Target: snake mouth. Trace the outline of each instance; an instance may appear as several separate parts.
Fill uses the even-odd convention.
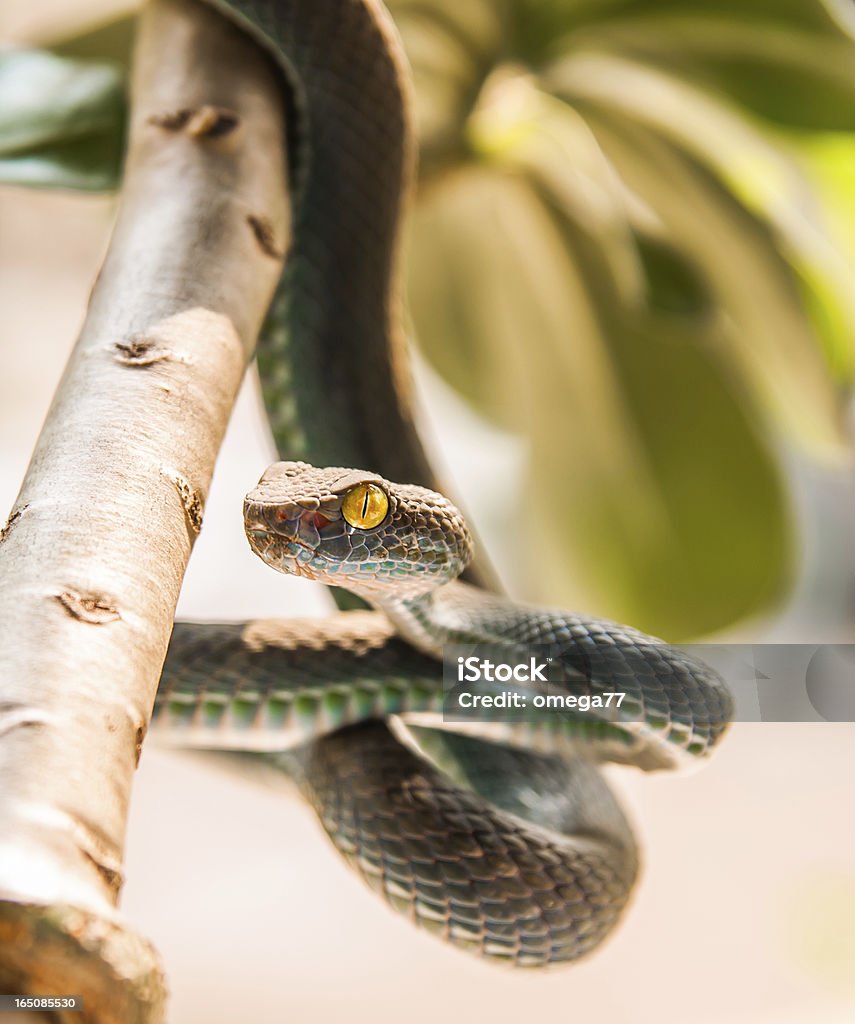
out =
[[[293,535],[281,534],[280,537],[285,543],[294,545],[299,547],[314,554],[316,552],[316,548],[302,540],[298,537]]]
[[[310,542],[307,538],[300,536],[300,528],[305,515],[299,515],[296,519],[289,517],[283,520],[280,516],[275,516],[275,523],[263,514],[259,515],[258,509],[254,507],[245,519],[245,532],[251,549],[266,562],[281,571],[311,579],[315,579],[315,573],[310,569],[308,563],[317,555],[317,545]]]
[[[293,533],[283,533],[273,530],[267,524],[254,522],[246,524],[245,532],[251,540],[268,542],[274,540],[283,544],[294,545],[315,554],[316,548],[309,544]]]

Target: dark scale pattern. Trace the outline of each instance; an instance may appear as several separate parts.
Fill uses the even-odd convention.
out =
[[[293,247],[258,350],[264,396],[281,458],[305,458],[320,465],[365,465],[388,477],[431,487],[434,481],[411,418],[397,274],[398,229],[413,166],[408,75],[400,45],[387,12],[373,0],[242,0],[234,5],[216,0],[217,6],[240,21],[265,43],[283,70],[292,95],[291,159],[295,208]]]
[[[485,803],[480,796],[455,786],[448,778],[399,745],[383,724],[376,724],[333,734],[310,747],[303,765],[303,786],[336,846],[374,888],[419,925],[464,948],[527,967],[577,959],[595,947],[612,928],[625,905],[638,869],[635,849],[625,822],[604,787],[587,804],[592,810],[591,821],[584,820],[580,806],[560,806],[546,822],[554,831],[522,828],[518,817]],[[527,775],[539,791],[561,802],[572,789],[572,768],[554,759],[536,759],[528,754]],[[611,804],[609,821],[604,824],[603,802]]]
[[[510,653],[516,644],[521,658],[532,645],[554,647],[568,676],[566,692],[593,696],[613,690],[627,693],[622,709],[624,722],[643,720],[647,731],[694,756],[709,753],[727,729],[733,714],[733,699],[722,679],[706,665],[665,642],[622,624],[563,611],[518,605],[459,583],[438,594],[438,602],[446,606],[438,611],[456,640],[499,644]]]
[[[377,613],[350,613],[319,620],[234,624],[176,623],[172,635],[150,725],[163,741],[184,746],[215,747],[254,751],[281,751],[343,725],[410,712],[441,712],[442,675],[436,662],[390,634],[385,618]]]

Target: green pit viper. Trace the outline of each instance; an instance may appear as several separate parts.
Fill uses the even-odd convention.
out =
[[[460,512],[440,494],[414,425],[410,402],[398,285],[398,235],[414,164],[407,68],[390,17],[376,0],[210,0],[219,12],[257,40],[280,69],[287,102],[295,237],[257,354],[265,401],[280,458],[245,501],[245,526],[252,550],[277,569],[351,591],[376,610],[340,612],[329,619],[225,625],[176,623],[155,707],[153,733],[181,746],[250,752],[294,773],[337,848],[386,899],[413,922],[464,948],[519,967],[575,960],[595,947],[614,926],[632,891],[639,861],[631,830],[596,765],[608,759],[655,770],[705,758],[722,735],[731,717],[731,698],[717,675],[684,653],[628,627],[558,610],[524,607],[457,578],[470,558],[471,539]],[[457,732],[442,728],[442,648],[451,643],[483,643],[524,661],[535,644],[558,648],[571,693],[627,692],[621,712],[554,715],[518,722],[466,722]]]

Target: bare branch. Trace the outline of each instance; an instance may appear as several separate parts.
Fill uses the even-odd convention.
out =
[[[153,701],[183,573],[197,532],[215,460],[236,391],[277,278],[289,236],[283,119],[278,78],[256,46],[197,0],[153,0],[142,17],[134,77],[130,151],[118,222],[78,341],[47,419],[18,499],[0,538],[0,987],[0,991],[84,994],[88,1021],[154,1022],[162,1017],[163,984],[155,952],[129,929],[114,909],[121,884],[124,831],[131,780]]]

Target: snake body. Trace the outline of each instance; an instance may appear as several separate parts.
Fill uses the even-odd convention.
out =
[[[176,624],[155,708],[153,732],[179,745],[253,752],[295,774],[336,846],[389,902],[416,923],[460,946],[519,966],[534,966],[576,959],[597,945],[615,924],[632,891],[639,861],[632,834],[596,763],[608,759],[655,769],[706,756],[724,732],[731,713],[730,698],[717,676],[679,651],[627,627],[557,610],[523,607],[456,579],[470,558],[470,538],[461,514],[438,491],[412,419],[397,297],[397,239],[413,161],[406,71],[394,27],[375,0],[207,0],[263,46],[280,67],[288,99],[295,239],[258,353],[264,396],[280,458],[245,501],[245,524],[251,547],[275,568],[354,592],[377,610],[341,613],[329,620],[225,626]],[[610,690],[627,691],[629,701],[621,715],[544,716],[519,722],[466,721],[458,733],[432,728],[443,723],[442,653],[448,643],[500,644],[510,661],[539,643],[559,646],[570,692],[591,696]]]
[[[437,484],[413,422],[399,291],[399,234],[415,163],[406,62],[394,25],[381,2],[367,0],[210,0],[222,13],[253,34],[282,70],[290,113],[288,154],[294,207],[292,247],[257,350],[264,398],[275,441],[282,457],[303,457],[318,465],[372,466],[391,478],[429,487]]]

